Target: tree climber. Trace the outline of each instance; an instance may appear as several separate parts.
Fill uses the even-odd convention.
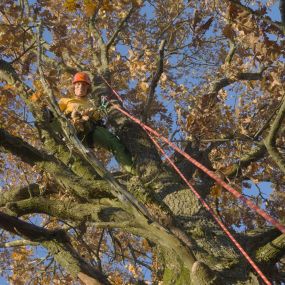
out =
[[[82,140],[82,142],[93,148],[94,147],[99,146],[111,151],[114,155],[118,163],[129,173],[135,173],[131,166],[133,165],[131,156],[125,147],[116,136],[108,131],[104,125],[102,120],[104,116],[104,111],[87,97],[91,90],[91,80],[87,73],[83,72],[79,72],[74,75],[72,83],[74,88],[74,96],[70,98],[61,98],[58,103],[60,109],[71,121],[77,131],[78,138]]]

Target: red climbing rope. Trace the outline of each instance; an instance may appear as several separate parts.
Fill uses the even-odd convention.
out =
[[[256,212],[261,216],[267,221],[273,225],[283,233],[285,233],[285,226],[280,223],[263,210],[256,205],[250,200],[245,197],[240,193],[232,187],[225,182],[212,171],[207,168],[188,154],[183,151],[170,141],[166,138],[150,127],[145,124],[137,118],[133,116],[114,103],[113,106],[115,108],[145,129],[147,132],[152,134],[159,138],[183,156],[190,162],[205,173],[237,198],[244,202],[247,206]],[[119,100],[122,102],[122,98],[110,85],[103,77],[102,78]]]
[[[246,198],[240,193],[226,183],[213,172],[208,169],[203,165],[186,153],[180,149],[166,138],[150,127],[145,124],[141,121],[127,112],[117,105],[112,103],[113,107],[115,108],[135,122],[139,124],[148,134],[153,142],[159,150],[166,158],[171,165],[185,182],[202,204],[210,213],[214,219],[234,244],[255,270],[267,285],[271,285],[270,281],[266,277],[255,263],[242,247],[239,243],[232,235],[223,223],[208,204],[203,199],[193,186],[185,177],[171,159],[167,155],[157,142],[153,139],[152,135],[156,136],[170,146],[176,151],[186,158],[190,162],[209,176],[231,193],[237,198],[241,200],[248,205],[251,209],[255,211],[260,215],[267,221],[272,224],[277,228],[283,233],[285,233],[285,226],[281,224],[276,220],[268,214],[253,203],[253,202]],[[124,102],[121,97],[110,85],[103,77],[102,78],[116,96],[120,102]]]
[[[280,223],[275,219],[256,205],[250,200],[246,198],[240,193],[217,176],[216,176],[214,172],[209,170],[203,165],[186,153],[179,148],[174,144],[154,130],[150,127],[141,122],[140,120],[131,115],[127,112],[118,106],[113,104],[114,108],[115,108],[143,127],[147,132],[152,134],[156,136],[162,140],[183,156],[189,161],[205,173],[228,191],[234,195],[234,196],[242,201],[266,220],[277,228],[283,233],[285,233],[285,226]]]
[[[239,243],[233,236],[229,231],[224,224],[215,213],[213,210],[206,202],[196,190],[193,186],[186,178],[181,172],[175,164],[169,157],[154,138],[150,135],[149,136],[160,152],[164,155],[166,159],[169,163],[175,170],[188,186],[190,189],[199,200],[202,204],[210,213],[215,220],[230,239],[255,270],[265,283],[266,284],[271,285],[270,281],[267,278],[262,272],[260,269],[243,248]]]

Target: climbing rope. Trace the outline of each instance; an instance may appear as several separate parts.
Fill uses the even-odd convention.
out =
[[[267,278],[262,272],[260,269],[243,248],[237,240],[232,235],[224,224],[215,213],[213,210],[201,196],[196,190],[193,186],[186,178],[171,159],[170,158],[160,146],[156,140],[150,135],[149,136],[158,149],[166,159],[168,162],[175,170],[187,185],[194,194],[199,200],[201,203],[208,211],[221,228],[242,254],[258,274],[267,285],[271,285],[270,281]]]
[[[251,265],[261,278],[267,285],[271,285],[270,281],[267,278],[256,264],[247,253],[236,239],[232,235],[224,224],[215,213],[213,210],[206,202],[181,172],[172,160],[171,160],[153,137],[154,136],[161,140],[170,146],[176,151],[186,158],[190,162],[205,173],[237,198],[242,201],[266,220],[277,228],[283,233],[285,233],[285,226],[280,223],[240,193],[221,179],[212,171],[207,168],[175,145],[166,138],[150,127],[145,124],[137,118],[133,116],[123,109],[117,105],[111,102],[112,106],[119,111],[141,126],[148,134],[150,138],[156,146],[159,151],[163,154],[168,162],[175,170],[202,204],[208,211],[219,225],[225,233]],[[110,85],[103,77],[102,78],[116,96],[120,102],[124,102],[121,97]]]
[[[239,192],[229,185],[219,177],[212,171],[207,168],[188,154],[186,153],[166,138],[150,127],[145,124],[140,120],[129,113],[117,105],[116,104],[112,104],[115,109],[116,109],[125,115],[138,124],[149,133],[160,139],[179,153],[183,156],[190,162],[205,173],[214,180],[220,185],[232,194],[237,198],[244,202],[247,206],[256,212],[261,216],[267,221],[273,225],[283,233],[285,233],[285,226],[280,223],[259,207],[250,200],[245,197]],[[115,91],[105,79],[103,79],[105,82],[116,96],[118,98],[122,101],[122,99],[119,94]]]

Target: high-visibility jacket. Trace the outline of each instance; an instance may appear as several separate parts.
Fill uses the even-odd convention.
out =
[[[58,103],[60,110],[66,115],[70,115],[74,110],[81,111],[92,109],[92,119],[95,121],[100,120],[102,119],[104,115],[102,111],[98,108],[94,108],[94,106],[91,101],[91,100],[86,97],[80,98],[72,97],[74,98],[61,98]]]

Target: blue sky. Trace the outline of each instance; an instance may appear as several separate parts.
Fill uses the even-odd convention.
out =
[[[267,197],[267,199],[270,194],[272,189],[270,183],[262,183],[258,184],[264,193],[265,197]],[[280,15],[278,7],[279,3],[279,1],[277,1],[272,10],[270,14],[273,20],[280,20]],[[258,188],[252,184],[251,183],[252,187],[249,189],[244,189],[244,193],[250,195],[257,195],[258,193]],[[51,41],[51,37],[49,33],[45,31],[44,35],[46,40],[49,42]],[[0,277],[0,285],[8,285],[9,283],[4,279]],[[174,111],[173,107],[170,103],[168,109],[169,112],[174,113]],[[39,255],[43,255],[46,251],[40,250],[38,252]],[[147,7],[144,11],[144,12],[149,14],[147,15],[150,15],[150,11]],[[34,3],[37,1],[35,0],[29,0],[29,3]]]

